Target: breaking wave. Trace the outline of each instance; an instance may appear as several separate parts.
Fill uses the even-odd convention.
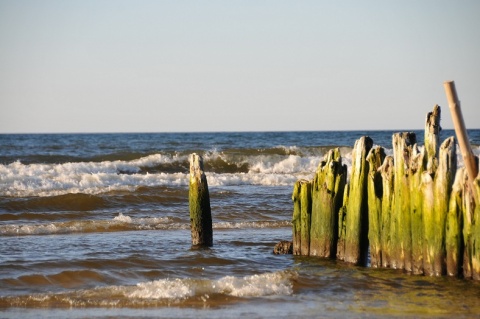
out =
[[[22,224],[0,225],[0,236],[48,235],[59,234],[82,233],[109,232],[147,230],[186,230],[190,229],[190,224],[177,218],[169,217],[164,217],[134,218],[121,213],[110,220],[76,220],[64,222],[56,222],[41,224]],[[216,222],[211,226],[215,229],[234,229],[257,228],[271,228],[290,227],[292,223],[288,220],[262,220],[260,221],[226,222]]]
[[[141,282],[132,286],[111,286],[57,293],[45,293],[0,297],[0,308],[19,307],[27,308],[46,307],[146,307],[167,306],[171,305],[178,306],[208,306],[210,302],[217,304],[231,302],[239,298],[289,295],[293,294],[293,283],[297,275],[294,271],[286,271],[268,272],[241,277],[225,276],[218,279],[174,278],[159,279],[147,282]],[[98,275],[89,271],[84,271],[77,274],[97,279]],[[54,280],[51,278],[44,278],[41,280]]]

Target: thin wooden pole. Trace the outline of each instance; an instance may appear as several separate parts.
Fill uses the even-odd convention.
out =
[[[451,113],[454,126],[457,138],[468,175],[469,185],[472,192],[475,203],[478,204],[479,202],[473,187],[473,182],[478,173],[478,169],[475,158],[470,145],[459,101],[456,90],[454,81],[445,81],[444,86]]]

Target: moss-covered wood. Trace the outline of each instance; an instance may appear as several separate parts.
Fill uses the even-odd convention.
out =
[[[409,169],[409,181],[411,190],[410,195],[411,228],[412,244],[412,274],[424,274],[423,265],[423,259],[424,249],[423,245],[424,241],[423,210],[423,196],[420,190],[421,183],[424,170],[424,159],[426,155],[425,152],[419,152],[416,146],[414,147]]]
[[[311,185],[311,219],[309,252],[303,251],[300,244],[297,249],[299,254],[334,258],[335,252],[332,243],[336,242],[336,259],[365,266],[370,251],[371,267],[387,267],[403,269],[414,274],[439,275],[447,274],[453,276],[461,274],[465,277],[480,280],[480,207],[476,206],[475,197],[480,195],[480,176],[471,183],[464,167],[457,170],[456,146],[454,137],[447,138],[439,148],[440,107],[436,105],[433,111],[428,114],[425,125],[425,144],[423,148],[417,146],[415,133],[397,133],[392,136],[393,156],[387,156],[381,147],[372,148],[373,142],[369,137],[363,137],[356,142],[352,154],[352,165],[349,181],[346,185],[346,167],[342,164],[338,149],[331,150],[320,164]],[[308,214],[302,214],[302,209],[299,205],[294,211],[294,232],[302,233],[302,224],[296,220],[308,220]],[[294,198],[302,199],[301,186],[295,186]]]
[[[367,180],[369,168],[366,158],[373,145],[373,140],[369,137],[365,136],[356,141],[352,154],[352,169],[350,179],[345,225],[346,230],[345,243],[345,256],[344,260],[351,263],[362,265],[366,265],[368,254],[368,221]]]
[[[338,260],[345,260],[346,225],[347,204],[349,196],[349,189],[348,183],[344,189],[342,205],[338,212],[338,230],[337,251],[336,256]]]
[[[416,135],[412,132],[407,132],[403,133],[397,133],[392,136],[395,167],[394,192],[394,212],[392,218],[392,238],[393,242],[392,261],[392,268],[403,269],[408,271],[412,271],[412,247],[411,224],[410,197],[410,193],[411,187],[408,174],[414,146],[416,143]]]
[[[464,223],[463,232],[464,241],[465,245],[463,263],[463,274],[465,278],[472,278],[476,280],[480,280],[480,205],[475,204],[474,196],[480,195],[480,179],[479,175],[472,183],[468,179],[468,174],[464,174],[464,184],[463,194],[464,198],[463,203],[463,219]]]
[[[329,151],[319,165],[312,183],[312,209],[311,230],[310,255],[330,258],[334,258],[336,254],[338,234],[338,211],[341,206],[347,174],[347,166],[342,164],[340,152],[337,148]]]
[[[472,228],[472,233],[471,237],[472,241],[472,278],[476,280],[480,280],[480,203],[475,206],[473,217],[474,226]],[[473,192],[476,199],[480,198],[480,177],[476,176],[478,177],[472,182]]]
[[[381,242],[382,232],[382,202],[383,192],[382,177],[380,168],[386,156],[383,147],[376,147],[371,149],[367,157],[367,159],[369,166],[369,170],[367,183],[368,191],[368,236],[370,248],[370,263],[372,267],[378,268],[382,267],[382,246]]]
[[[386,268],[388,267],[392,267],[392,258],[393,244],[391,227],[392,229],[392,223],[394,188],[394,160],[392,156],[387,156],[384,160],[382,166],[380,167],[380,171],[382,179],[382,189],[383,193],[382,195],[381,234],[380,241],[381,239],[382,262],[382,267]]]
[[[292,223],[293,231],[293,255],[309,255],[310,237],[312,199],[311,198],[311,182],[306,180],[300,180],[295,183],[292,199],[294,204],[294,211]]]
[[[212,246],[213,242],[212,219],[211,214],[210,199],[207,181],[203,166],[203,161],[202,157],[194,153],[190,157],[190,169],[189,192],[189,204],[191,227],[191,233],[192,245],[197,246]]]
[[[449,210],[447,215],[446,226],[445,246],[446,250],[446,267],[447,275],[452,276],[460,276],[462,267],[464,246],[462,230],[463,229],[462,202],[463,181],[464,179],[465,169],[462,167],[457,170],[449,202]]]
[[[435,176],[435,202],[436,222],[434,223],[438,229],[436,233],[434,242],[435,242],[437,253],[434,260],[434,268],[435,274],[444,274],[446,271],[445,256],[445,239],[446,219],[449,208],[449,203],[456,171],[457,171],[457,151],[454,137],[449,137],[440,146],[438,158],[438,167]]]

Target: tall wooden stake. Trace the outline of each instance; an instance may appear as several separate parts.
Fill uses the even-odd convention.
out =
[[[189,203],[191,227],[191,231],[192,245],[197,246],[204,246],[208,247],[213,245],[212,218],[207,180],[204,171],[202,157],[194,153],[190,157],[190,172],[189,195]]]
[[[456,134],[468,176],[469,186],[473,195],[473,198],[476,204],[480,204],[473,187],[473,182],[478,173],[478,169],[475,157],[471,149],[460,105],[456,90],[454,81],[445,81],[444,86],[451,113]]]

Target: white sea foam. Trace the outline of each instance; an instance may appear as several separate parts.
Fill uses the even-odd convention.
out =
[[[0,302],[15,307],[35,307],[48,305],[65,306],[76,308],[95,307],[126,307],[176,305],[184,303],[188,305],[198,305],[199,300],[207,306],[211,295],[216,295],[216,300],[222,299],[227,300],[233,297],[245,298],[269,296],[285,296],[293,294],[293,281],[298,274],[289,270],[266,273],[242,277],[226,276],[217,280],[188,278],[174,278],[160,279],[148,282],[141,282],[134,286],[107,286],[90,289],[74,290],[57,293],[45,293],[0,297]]]
[[[119,215],[110,220],[79,220],[64,222],[57,222],[45,224],[20,224],[0,225],[0,235],[8,236],[23,235],[48,235],[74,233],[101,232],[123,230],[143,230],[166,229],[187,229],[189,225],[175,223],[173,219],[168,217],[133,218],[120,212]]]
[[[31,196],[53,196],[78,193],[95,194],[119,190],[133,191],[139,186],[188,186],[188,172],[139,174],[142,167],[153,166],[165,163],[186,160],[182,158],[164,156],[159,153],[131,161],[118,161],[88,162],[53,164],[23,164],[19,161],[6,165],[0,165],[0,195],[20,197]],[[313,174],[319,159],[313,158],[302,158],[293,155],[276,159],[257,157],[250,158],[252,169],[247,173],[228,173],[222,174],[206,172],[209,185],[214,186],[255,184],[253,185],[290,185],[303,176]]]
[[[131,298],[148,299],[183,299],[195,295],[194,287],[189,281],[191,280],[179,279],[161,279],[154,281],[150,282],[140,283],[133,289],[129,289],[130,291],[126,293],[127,297]]]
[[[149,230],[186,230],[191,228],[189,222],[179,222],[170,217],[158,217],[134,218],[120,213],[111,220],[78,220],[63,222],[57,222],[41,224],[16,224],[0,225],[0,235],[7,236],[42,235],[48,235],[77,233],[103,232],[116,231]],[[215,229],[243,229],[291,227],[291,220],[264,220],[262,221],[228,222],[216,222],[211,226]]]
[[[125,287],[125,294],[130,298],[147,299],[182,299],[194,296],[207,296],[211,294],[221,294],[238,297],[254,297],[274,295],[291,295],[293,291],[293,287],[292,280],[296,274],[288,271],[280,271],[276,272],[257,274],[243,277],[227,276],[221,278],[217,280],[203,280],[184,278],[186,279],[163,279],[138,284],[134,287]]]
[[[141,173],[143,167],[154,167],[161,164],[187,161],[186,156],[154,154],[139,159],[128,161],[83,162],[75,163],[51,164],[23,164],[19,161],[6,165],[0,165],[0,196],[24,197],[29,196],[52,196],[81,193],[88,194],[98,194],[113,191],[135,191],[138,187],[173,186],[188,186],[188,172],[177,172]],[[240,156],[234,160],[231,155],[227,156],[216,151],[210,151],[205,155],[204,162],[213,161],[218,157],[227,163],[233,162],[239,166],[247,164],[249,168],[248,172],[218,173],[206,171],[209,186],[250,185],[279,186],[287,186],[292,185],[299,179],[311,179],[324,156],[272,155],[262,155]],[[351,150],[342,149],[342,162],[347,165],[349,172],[351,168],[352,156]],[[458,167],[463,166],[463,159],[457,148]],[[480,148],[475,148],[473,153],[480,154]],[[392,149],[386,149],[387,155],[392,155]]]

